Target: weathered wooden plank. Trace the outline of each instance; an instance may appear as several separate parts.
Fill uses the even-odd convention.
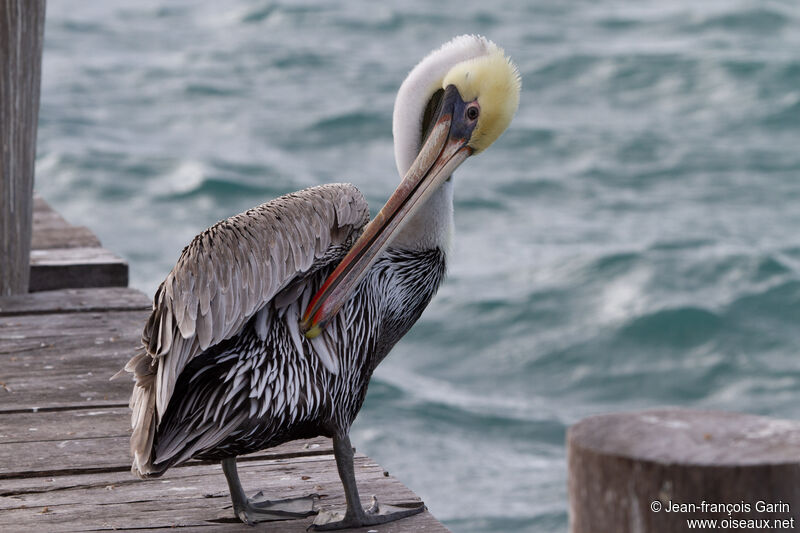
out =
[[[418,533],[444,533],[450,531],[428,511],[399,521],[377,526],[368,527],[346,530],[350,533]],[[269,526],[260,524],[256,526],[254,531],[277,531],[291,533],[308,533],[308,521],[294,521],[283,524],[276,523]],[[227,523],[221,518],[222,523],[204,526],[199,530],[205,533],[230,532],[252,533],[254,528],[241,524]],[[114,529],[113,531],[135,531],[139,533],[163,533],[163,529],[140,528],[132,529]]]
[[[48,477],[48,479],[5,479],[0,494],[0,529],[21,524],[40,530],[62,531],[181,527],[196,529],[223,525],[229,531],[254,531],[235,520],[232,513],[225,479],[218,465],[201,465],[190,468],[179,468],[168,471],[163,478],[151,480],[136,480],[127,472]],[[321,509],[342,508],[345,504],[341,485],[332,454],[285,459],[241,462],[239,472],[244,487],[251,493],[260,490],[277,498],[293,497],[314,493],[320,494]],[[365,456],[357,453],[355,461],[356,474],[363,503],[368,504],[371,496],[376,495],[379,501],[387,504],[408,505],[419,504],[419,498],[395,479],[386,475],[381,467]],[[417,517],[373,529],[383,533],[391,531],[447,531],[430,516]],[[310,519],[258,525],[260,531],[303,531],[311,523]]]
[[[0,413],[10,412],[84,408],[91,407],[117,407],[127,405],[131,387],[130,382],[126,382],[127,392],[116,383],[108,380],[113,373],[106,371],[96,373],[82,369],[82,373],[58,373],[39,380],[27,378],[23,375],[0,375]]]
[[[140,346],[139,333],[147,316],[147,311],[121,311],[102,313],[89,312],[65,314],[12,316],[0,318],[0,412],[38,408],[60,408],[84,405],[127,405],[131,387],[130,379],[109,380]]]
[[[90,229],[84,226],[57,226],[45,228],[38,226],[34,223],[31,246],[32,250],[60,249],[77,248],[98,248],[102,245],[99,240]]]
[[[73,355],[79,357],[84,354],[79,349],[84,348],[86,354],[93,354],[91,364],[97,364],[95,357],[104,353],[95,354],[94,349],[109,343],[116,344],[116,350],[122,346],[131,353],[138,348],[140,332],[148,315],[146,311],[113,311],[105,312],[38,314],[18,316],[0,317],[0,355],[11,354],[14,358],[0,358],[0,369],[10,371],[26,363],[38,362],[43,363],[58,360],[65,361]]]
[[[150,299],[142,293],[136,290],[122,287],[65,289],[4,297],[0,297],[0,317],[15,315],[80,312],[95,312],[150,309],[152,305]]]
[[[113,335],[119,338],[138,339],[148,314],[147,309],[126,311],[93,311],[81,313],[30,314],[0,317],[0,354],[7,347],[34,346],[41,341],[52,342],[68,341],[77,337],[92,341],[97,337],[102,339]]]
[[[30,292],[70,288],[103,287],[125,287],[128,283],[128,266],[126,262],[111,252],[103,248],[95,247],[91,248],[66,248],[43,250],[32,250],[30,256]]]
[[[34,193],[33,222],[32,242],[31,246],[32,250],[84,247],[92,248],[101,246],[100,241],[89,228],[82,226],[73,226],[58,213],[42,198]]]
[[[3,377],[0,386],[0,413],[27,411],[77,409],[92,407],[118,407],[127,405],[132,387],[130,382],[125,381],[125,388],[121,388],[119,383],[109,381],[112,372],[104,371],[98,374],[85,370],[81,373],[59,373],[38,381],[25,379],[14,375]],[[37,386],[47,390],[37,391]]]
[[[130,409],[126,407],[94,408],[48,411],[0,413],[0,448],[5,445],[15,443],[62,441],[71,439],[116,436],[126,436],[129,432]],[[12,457],[14,453],[0,452],[0,456]],[[0,467],[5,462],[0,459]]]
[[[0,295],[21,294],[28,291],[29,283],[28,265],[32,230],[32,198],[40,90],[41,64],[45,9],[45,0],[33,0],[22,2],[10,0],[0,0]]]
[[[186,531],[251,533],[255,531],[269,533],[308,533],[313,518],[297,520],[261,523],[254,527],[248,526],[233,518],[233,512],[229,507],[213,514],[205,507],[186,505],[176,506],[172,501],[164,499],[163,503],[149,502],[135,502],[131,504],[96,507],[85,506],[74,509],[55,509],[48,506],[32,509],[8,511],[6,519],[0,519],[0,527],[9,522],[13,528],[8,530],[17,533],[49,531],[63,533],[69,532],[102,531],[162,532],[180,529]],[[348,533],[445,533],[450,531],[435,519],[430,512],[426,511],[417,515],[379,526],[348,529]],[[125,511],[126,515],[116,517],[110,514]],[[201,511],[206,519],[197,518]],[[339,509],[343,504],[329,506]]]
[[[105,248],[93,247],[85,248],[66,248],[47,250],[36,250],[31,253],[31,266],[57,266],[80,263],[83,264],[103,264],[119,262],[123,262],[123,260]]]
[[[41,196],[34,192],[33,197],[33,209],[34,231],[37,227],[46,228],[71,226],[68,222],[44,200]]]
[[[126,407],[66,410],[48,412],[0,413],[0,479],[18,477],[51,476],[57,474],[105,471],[127,471],[130,467],[129,444],[130,410]],[[314,439],[292,442],[253,454],[252,457],[275,457],[332,453],[332,447],[329,439],[320,437]]]
[[[129,435],[117,436],[82,438],[74,438],[62,440],[0,444],[0,479],[38,477],[50,477],[56,475],[81,474],[105,472],[126,472],[130,470]],[[310,441],[297,441],[261,451],[242,457],[245,461],[255,458],[271,458],[326,454],[332,453],[331,440],[319,437]],[[191,461],[175,468],[199,464],[201,461]]]

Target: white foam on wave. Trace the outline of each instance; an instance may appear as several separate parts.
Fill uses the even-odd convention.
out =
[[[182,160],[174,170],[160,179],[158,185],[159,191],[152,191],[159,195],[182,194],[190,193],[200,188],[205,180],[207,169],[203,163],[197,160]]]
[[[598,315],[603,322],[610,323],[622,322],[645,311],[647,300],[647,285],[651,277],[651,271],[644,269],[638,269],[623,277],[610,281],[604,285],[598,306]]]

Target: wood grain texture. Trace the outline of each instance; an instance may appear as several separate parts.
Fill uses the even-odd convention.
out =
[[[44,250],[66,248],[98,248],[102,245],[99,240],[90,229],[84,226],[58,226],[45,229],[38,227],[34,219],[34,227],[31,248],[34,250]]]
[[[44,314],[0,317],[0,402],[0,412],[49,408],[64,408],[85,405],[127,405],[132,387],[130,379],[123,378],[113,381],[108,379],[122,368],[129,357],[140,345],[140,332],[147,315],[147,311],[115,311],[57,314]]]
[[[107,408],[88,406],[84,409],[75,409],[51,411],[4,413],[0,417],[0,447],[11,444],[23,444],[41,442],[60,441],[81,438],[89,438],[115,436],[126,436],[129,432],[129,424],[126,419],[130,413],[128,406]]]
[[[572,533],[611,531],[622,533],[666,533],[687,531],[687,519],[724,519],[730,516],[725,512],[665,512],[670,503],[749,503],[752,511],[735,513],[737,519],[800,519],[800,422],[767,418],[744,414],[680,409],[663,409],[649,411],[603,415],[588,418],[571,427],[568,433],[568,480],[570,507],[570,529]],[[754,506],[759,501],[787,502],[792,510],[788,513],[759,513]],[[653,501],[660,508],[652,510]]]
[[[133,289],[118,287],[96,288],[64,289],[4,297],[0,297],[0,317],[4,316],[36,314],[54,314],[80,312],[99,312],[133,310],[149,310],[152,306],[151,300],[141,292]]]
[[[23,294],[29,290],[29,271],[28,266],[32,232],[32,198],[40,92],[41,64],[45,9],[45,0],[0,0],[0,295]]]
[[[40,250],[32,250],[30,254],[30,292],[53,290],[64,288],[114,287],[126,287],[128,283],[128,263],[106,249],[98,247],[79,247],[77,248],[55,248]]]
[[[70,248],[82,247],[87,248],[94,248],[102,246],[99,240],[88,227],[80,226],[75,226],[71,224],[58,213],[40,196],[34,192],[33,200],[34,204],[33,211],[33,235],[31,248],[35,250],[39,249]]]
[[[56,227],[63,227],[71,225],[39,195],[34,190],[33,199],[33,219],[35,228],[48,229]]]

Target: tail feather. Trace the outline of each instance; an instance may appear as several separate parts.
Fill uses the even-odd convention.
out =
[[[132,472],[141,478],[159,476],[164,470],[154,467],[152,460],[152,452],[157,420],[155,415],[156,393],[156,369],[153,358],[144,349],[132,357],[125,367],[125,371],[133,373],[135,378],[135,383],[129,406],[132,410],[131,423],[133,432],[130,441],[130,448],[133,459],[132,464]]]

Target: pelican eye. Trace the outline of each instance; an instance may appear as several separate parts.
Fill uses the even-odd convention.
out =
[[[477,106],[469,106],[466,110],[466,118],[471,121],[475,120],[478,118],[479,114],[479,110]]]

